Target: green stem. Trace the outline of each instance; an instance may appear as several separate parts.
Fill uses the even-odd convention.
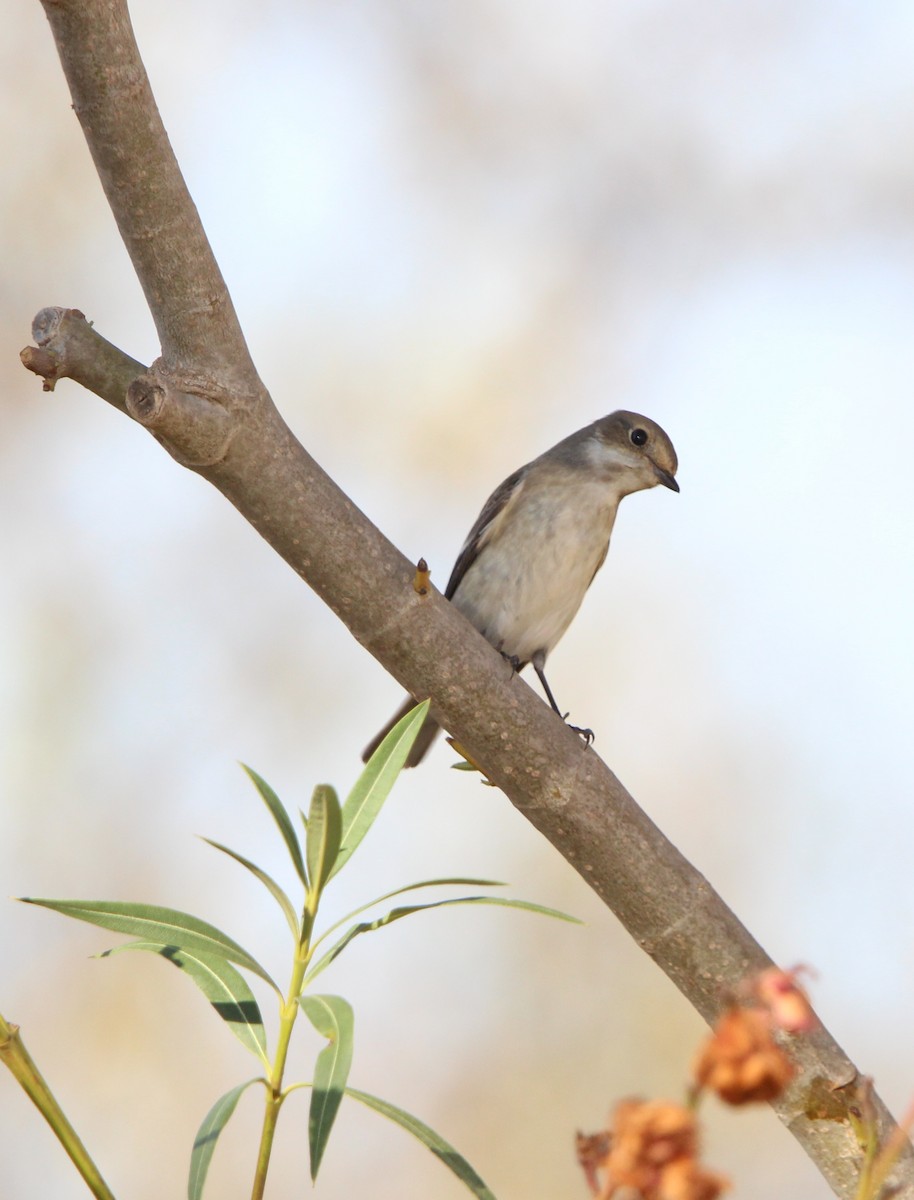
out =
[[[10,1024],[0,1015],[0,1059],[9,1069],[27,1094],[42,1114],[91,1191],[100,1200],[115,1200],[110,1190],[25,1047],[21,1039],[18,1026]]]
[[[914,1121],[914,1104],[912,1104],[902,1119],[890,1133],[885,1143],[867,1164],[868,1186],[870,1191],[862,1193],[867,1199],[878,1200],[882,1195],[892,1169],[907,1141]]]
[[[265,1186],[279,1112],[285,1097],[282,1089],[283,1079],[293,1027],[299,1011],[299,999],[304,983],[305,974],[313,952],[310,940],[316,915],[319,897],[309,889],[306,896],[299,940],[296,950],[289,990],[280,1012],[280,1022],[275,1055],[269,1081],[264,1118],[252,1192],[252,1200],[262,1200]]]
[[[877,1191],[874,1186],[873,1173],[879,1146],[877,1121],[872,1099],[872,1079],[864,1078],[859,1085],[857,1104],[859,1115],[856,1120],[852,1120],[855,1135],[863,1151],[863,1159],[855,1193],[855,1200],[876,1200]]]

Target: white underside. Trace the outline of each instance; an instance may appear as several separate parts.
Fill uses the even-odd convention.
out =
[[[458,586],[452,601],[485,637],[506,655],[527,663],[538,651],[547,656],[562,636],[578,610],[607,547],[619,499],[617,492],[603,480],[584,484],[577,479],[572,490],[566,485],[538,487],[524,494],[504,524],[480,552]]]

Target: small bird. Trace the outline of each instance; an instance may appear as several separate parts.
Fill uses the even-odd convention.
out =
[[[452,571],[445,594],[478,631],[518,670],[531,663],[554,711],[564,718],[544,675],[545,659],[566,631],[607,553],[618,506],[623,496],[661,484],[678,493],[676,452],[666,432],[650,419],[629,411],[617,411],[575,432],[507,478],[489,497],[465,542]],[[405,763],[413,767],[423,759],[440,727],[428,717]],[[366,762],[392,727],[416,702],[409,696],[397,713],[362,753]],[[576,730],[591,741],[591,730]]]

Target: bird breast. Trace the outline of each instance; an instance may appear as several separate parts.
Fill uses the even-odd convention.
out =
[[[526,489],[514,511],[482,549],[465,574],[452,598],[455,605],[496,648],[526,664],[538,650],[548,655],[568,627],[606,553],[619,497],[604,482],[559,479]]]

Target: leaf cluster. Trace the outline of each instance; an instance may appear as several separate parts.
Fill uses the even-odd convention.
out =
[[[212,1105],[198,1130],[192,1150],[188,1183],[188,1200],[201,1200],[209,1167],[218,1140],[247,1088],[260,1082],[266,1092],[266,1109],[252,1197],[262,1197],[278,1113],[288,1095],[299,1088],[310,1088],[309,1141],[311,1178],[316,1179],[343,1096],[349,1095],[408,1130],[445,1163],[480,1200],[495,1200],[483,1180],[448,1142],[415,1117],[387,1101],[347,1086],[354,1049],[354,1015],[351,1005],[340,995],[311,993],[310,985],[355,939],[417,913],[447,906],[488,904],[524,909],[568,920],[566,915],[533,903],[484,894],[462,895],[395,906],[377,916],[361,920],[362,914],[406,893],[437,887],[498,887],[497,881],[460,877],[431,879],[402,886],[354,909],[314,936],[316,917],[327,886],[349,861],[377,819],[428,712],[428,701],[409,712],[381,743],[342,804],[332,786],[315,786],[307,814],[300,812],[304,845],[286,808],[270,785],[252,768],[244,767],[279,831],[303,896],[298,909],[286,890],[264,870],[237,851],[210,839],[203,840],[248,870],[271,894],[288,924],[294,947],[290,984],[284,993],[261,963],[241,945],[212,924],[179,910],[142,903],[37,899],[25,901],[136,939],[103,952],[100,958],[126,950],[150,952],[168,960],[193,981],[241,1044],[259,1060],[264,1072],[232,1088]],[[290,1036],[298,1013],[302,1012],[325,1043],[317,1055],[311,1080],[287,1085],[284,1076]],[[243,972],[256,976],[275,993],[279,1007],[279,1031],[271,1054],[260,1006]]]

